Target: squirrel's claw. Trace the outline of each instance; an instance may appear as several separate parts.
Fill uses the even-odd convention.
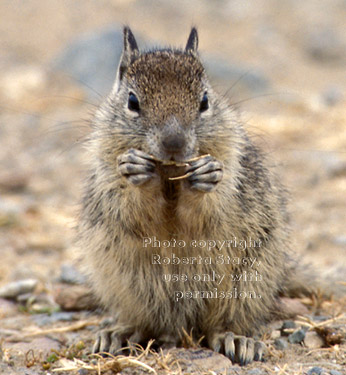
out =
[[[210,192],[216,189],[217,184],[222,180],[223,174],[223,166],[221,162],[212,157],[209,155],[192,163],[190,167],[187,170],[187,172],[192,174],[187,178],[190,183],[192,188],[198,190],[205,192]]]
[[[129,182],[136,186],[142,185],[149,180],[155,175],[155,164],[151,161],[153,157],[139,150],[131,149],[126,152],[118,156],[118,169],[121,175],[127,178]]]
[[[234,363],[238,363],[242,366],[246,365],[254,361],[262,361],[265,348],[265,344],[259,341],[255,341],[253,338],[249,338],[244,336],[236,336],[231,332],[227,332],[224,334],[216,334],[209,342],[209,346],[215,351],[224,354]]]

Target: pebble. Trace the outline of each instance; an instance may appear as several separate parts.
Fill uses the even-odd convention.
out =
[[[42,90],[45,86],[47,82],[46,74],[42,68],[38,66],[19,65],[10,68],[6,70],[5,74],[0,77],[0,83],[2,88],[2,92],[6,94],[7,98],[14,100],[18,100],[22,99],[30,93],[35,92]]]
[[[297,330],[288,336],[288,341],[293,344],[297,343],[301,343],[304,340],[306,333],[304,329],[299,329]]]
[[[287,329],[292,329],[296,328],[296,324],[295,322],[290,320],[287,320],[283,322],[282,326],[282,330]]]
[[[275,339],[280,338],[281,334],[281,331],[279,330],[275,330],[271,332],[271,339]]]
[[[35,269],[33,264],[17,264],[11,271],[10,276],[10,280],[15,280],[36,279],[40,279],[40,274],[37,269]]]
[[[318,167],[318,174],[314,176],[311,182],[313,187],[319,182],[321,178],[335,178],[339,177],[346,176],[346,162],[345,158],[342,153],[334,152],[333,151],[323,152],[310,150],[303,153],[299,152],[294,152],[294,157],[300,160],[305,163],[313,163],[316,169]]]
[[[309,318],[313,320],[315,322],[320,322],[325,321],[331,318],[329,316],[319,315],[310,315]]]
[[[73,312],[55,312],[51,314],[44,314],[32,315],[31,319],[39,326],[42,326],[54,324],[54,323],[62,321],[67,322],[73,321],[75,317],[75,313]]]
[[[252,369],[247,371],[247,375],[261,375],[265,373],[260,369],[256,368],[254,369]]]
[[[15,314],[18,310],[18,308],[16,304],[12,301],[7,300],[2,298],[0,298],[0,316],[2,319],[7,317],[15,315]]]
[[[21,294],[16,297],[16,301],[21,303],[24,304],[31,299],[35,297],[34,296],[32,293],[23,293],[25,294]]]
[[[302,303],[300,299],[296,298],[280,297],[281,307],[285,315],[288,316],[294,317],[298,315],[303,315],[308,314],[309,311],[306,306]]]
[[[86,280],[85,276],[78,272],[78,271],[73,265],[67,264],[63,264],[61,267],[60,275],[58,279],[59,282],[70,284],[83,284],[87,281]]]
[[[342,373],[336,370],[330,370],[330,375],[342,375]]]
[[[96,302],[93,294],[90,289],[84,286],[78,285],[70,286],[64,285],[60,285],[54,292],[55,301],[63,310],[70,311],[93,310],[98,306]]]
[[[31,349],[38,353],[42,351],[43,357],[47,355],[51,354],[51,350],[59,351],[61,347],[60,343],[56,340],[51,339],[47,337],[41,337],[39,338],[34,338],[32,341],[28,342],[6,343],[4,343],[4,349],[11,349],[11,352],[16,351],[19,353],[26,353]]]
[[[345,246],[346,248],[346,235],[339,235],[341,236],[337,236],[333,238],[334,245],[335,244],[341,246]],[[346,165],[345,167],[345,173],[346,171]]]
[[[327,28],[310,33],[307,40],[306,46],[306,50],[309,56],[315,60],[321,62],[337,62],[342,61],[345,56],[345,44],[342,38],[331,29]]]
[[[23,294],[33,292],[36,287],[38,283],[38,280],[34,279],[24,279],[26,280],[21,280],[9,283],[0,288],[0,297],[7,298],[15,298],[21,294]]]
[[[322,375],[327,373],[323,370],[323,368],[315,366],[316,367],[314,367],[307,371],[307,375]]]
[[[272,322],[269,324],[270,329],[273,330],[281,330],[283,323],[283,321],[281,320],[277,320]]]
[[[275,339],[274,344],[275,348],[279,350],[283,350],[287,349],[288,345],[288,343],[286,339],[282,338],[277,338],[279,339]]]
[[[109,93],[111,89],[116,76],[117,66],[122,52],[123,42],[122,28],[116,26],[82,34],[65,47],[65,49],[52,61],[51,65],[53,71],[62,71],[75,80],[77,84],[81,86],[89,98],[94,99],[99,99]]]
[[[29,180],[30,179],[28,174],[24,172],[14,171],[10,171],[12,172],[5,172],[7,173],[2,172],[0,175],[0,189],[12,192],[17,192],[15,193],[21,192],[28,186]]]
[[[324,346],[324,341],[316,332],[312,331],[311,332],[307,332],[304,339],[304,344],[307,348],[312,349],[320,348]]]
[[[292,332],[290,331],[296,328],[296,325],[294,321],[287,320],[286,322],[285,320],[281,328],[282,337],[283,336],[287,336]]]
[[[205,66],[207,72],[211,79],[219,82],[223,86],[228,88],[235,84],[235,92],[258,93],[267,90],[270,86],[270,80],[264,74],[264,73],[253,67],[249,67],[239,66],[233,63],[211,55],[203,57],[202,55],[202,60]]]
[[[169,354],[174,358],[181,362],[183,367],[182,370],[183,373],[193,373],[197,372],[199,373],[209,371],[211,368],[216,373],[234,374],[231,360],[225,356],[210,350],[202,349],[170,349]]]
[[[343,99],[344,95],[342,88],[338,86],[334,86],[327,88],[322,94],[322,100],[325,105],[330,106],[334,106],[339,103]]]
[[[0,212],[3,216],[4,214],[11,215],[18,215],[23,213],[24,209],[21,203],[22,202],[15,201],[7,198],[3,196],[4,197],[0,197]]]

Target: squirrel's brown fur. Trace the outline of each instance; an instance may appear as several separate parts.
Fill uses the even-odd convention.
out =
[[[197,33],[193,28],[185,50],[156,50],[140,53],[130,29],[124,28],[124,50],[114,88],[109,97],[96,113],[88,148],[90,159],[90,174],[85,188],[79,225],[79,258],[101,302],[114,313],[116,324],[109,344],[99,342],[96,350],[111,350],[120,346],[124,338],[139,341],[151,338],[179,344],[179,334],[183,327],[188,333],[192,329],[196,337],[205,336],[207,344],[213,348],[228,353],[227,343],[216,344],[225,332],[248,336],[252,336],[277,308],[277,298],[287,287],[287,280],[292,277],[284,193],[268,168],[262,152],[252,143],[231,107],[224,98],[217,95],[210,86],[203,66],[197,54]],[[119,159],[125,155],[128,163],[135,159],[127,155],[136,149],[156,160],[169,160],[182,161],[210,153],[217,173],[200,179],[201,185],[191,178],[171,181],[155,167],[143,180],[129,179],[134,170],[127,165],[124,173],[119,172]],[[230,275],[252,270],[246,264],[216,264],[215,259],[218,255],[243,258],[255,258],[261,264],[256,268],[262,277],[261,281],[231,281]],[[261,247],[209,249],[190,246],[191,240],[234,240],[250,239],[261,241]],[[175,291],[216,291],[236,291],[255,292],[255,298],[200,298],[175,298]],[[173,252],[176,257],[212,257],[213,264],[165,265],[153,264],[153,254],[171,257]],[[185,247],[143,247],[143,240],[147,237],[159,241],[176,239],[185,241]],[[215,281],[192,281],[192,275],[211,275],[212,271],[226,276],[220,285]],[[163,280],[163,274],[188,274],[188,281],[168,282]],[[201,107],[203,95],[207,95],[207,109]],[[168,148],[162,145],[169,138]],[[142,173],[134,177],[143,178]]]

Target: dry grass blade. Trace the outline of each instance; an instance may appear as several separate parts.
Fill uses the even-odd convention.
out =
[[[153,344],[155,340],[151,339],[148,343],[146,348],[144,349],[141,345],[137,344],[136,345],[137,348],[142,352],[137,358],[137,360],[139,360],[143,357],[147,357],[149,354],[153,354],[156,352],[152,350],[151,347]]]
[[[194,158],[189,159],[184,162],[189,163],[196,161],[205,157],[212,156],[209,154],[205,154]]]
[[[205,154],[186,160],[182,161],[166,160],[159,159],[154,157],[155,156],[150,155],[153,160],[160,163],[165,166],[173,165],[179,167],[188,166],[189,163],[202,159],[202,158],[210,156],[210,154]]]
[[[182,167],[187,167],[188,165],[188,163],[184,162],[167,161],[162,161],[161,164],[164,166],[169,166],[173,165],[171,166]]]
[[[309,330],[322,327],[336,322],[336,321],[346,317],[346,314],[340,314],[335,317],[318,323],[316,323],[309,318],[304,316],[298,316],[296,322],[299,324],[305,325],[309,326]]]
[[[200,344],[204,338],[204,336],[200,337],[198,341],[196,342],[193,337],[192,332],[192,328],[190,332],[188,334],[184,328],[182,328],[182,339],[183,347],[188,348],[199,348],[200,346]]]
[[[113,373],[117,373],[128,367],[141,367],[145,369],[154,374],[157,374],[153,368],[146,364],[133,357],[117,356],[119,357],[115,357],[106,359],[99,357],[98,364],[90,364],[78,359],[71,360],[65,359],[61,359],[59,363],[62,367],[57,368],[52,370],[52,372],[65,372],[78,371],[82,369],[88,370],[98,374],[106,372],[111,370]]]
[[[181,176],[173,177],[167,178],[172,181],[177,180],[179,180],[187,178],[192,175],[193,172],[189,172]]]
[[[21,340],[24,338],[30,337],[50,334],[55,333],[63,333],[80,330],[88,326],[94,325],[98,325],[100,322],[100,320],[90,320],[88,321],[83,321],[67,326],[48,329],[42,330],[36,330],[31,332],[23,333],[16,335],[11,336],[6,339],[6,341],[12,341]]]

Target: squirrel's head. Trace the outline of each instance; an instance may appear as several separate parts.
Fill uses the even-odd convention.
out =
[[[129,148],[139,148],[161,159],[183,160],[196,155],[200,150],[201,146],[198,137],[200,129],[206,129],[210,124],[213,111],[213,102],[214,98],[203,66],[198,56],[198,36],[196,28],[192,28],[185,49],[159,49],[146,52],[140,52],[133,34],[129,27],[124,27],[124,44],[115,84],[109,102],[121,121],[121,131],[117,134],[126,134]]]

